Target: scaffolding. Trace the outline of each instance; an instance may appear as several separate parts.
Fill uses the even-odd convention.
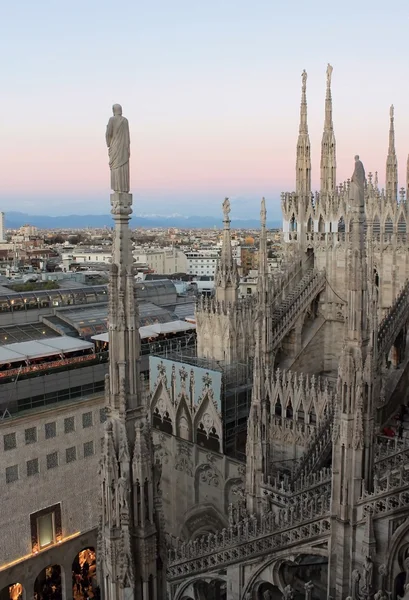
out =
[[[221,412],[223,428],[223,442],[224,454],[245,462],[245,452],[247,428],[247,422],[250,410],[253,381],[253,361],[249,360],[247,364],[242,363],[228,364],[220,360],[197,357],[196,348],[192,346],[188,348],[184,347],[179,350],[168,350],[154,355],[172,361],[221,373]]]

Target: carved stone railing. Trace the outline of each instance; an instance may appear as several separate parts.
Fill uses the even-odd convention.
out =
[[[330,534],[330,504],[328,496],[316,495],[311,499],[300,503],[296,506],[274,512],[265,513],[258,519],[254,516],[244,519],[224,530],[187,543],[182,542],[177,538],[170,541],[173,546],[169,551],[167,575],[168,582],[224,567],[293,546],[299,547],[303,542],[310,542],[315,539],[328,538]]]
[[[292,482],[305,479],[312,473],[322,467],[324,462],[327,458],[331,448],[332,442],[332,433],[334,417],[334,408],[332,404],[327,406],[327,412],[325,417],[321,422],[315,433],[315,435],[311,440],[293,473],[291,478]]]
[[[375,465],[375,470],[379,477],[381,477],[385,475],[387,471],[399,468],[404,463],[409,463],[409,441],[405,438],[401,439],[396,437],[392,438],[382,437],[380,436],[375,447],[375,457],[374,461]]]
[[[320,290],[324,288],[326,281],[325,271],[319,272],[314,271],[306,276],[302,281],[302,288],[297,286],[297,295],[291,293],[291,301],[285,302],[280,310],[274,314],[274,323],[271,340],[273,349],[277,346],[289,332],[294,325],[295,321],[308,306]]]
[[[294,481],[286,474],[282,479],[270,476],[262,483],[263,495],[267,497],[272,504],[283,507],[294,505],[311,497],[315,494],[330,494],[331,490],[331,485],[332,471],[331,467],[325,467],[318,471],[307,474],[302,473],[300,477]]]
[[[391,513],[395,513],[401,509],[409,507],[409,471],[402,466],[397,472],[389,472],[383,480],[378,480],[375,474],[373,492],[369,493],[363,488],[361,497],[358,504],[357,520],[364,518],[367,511],[370,509],[374,517],[385,515]]]
[[[386,354],[387,355],[401,329],[409,317],[409,280],[407,280],[404,285],[404,286],[389,309],[379,325],[378,332],[378,359],[381,364],[384,359]]]

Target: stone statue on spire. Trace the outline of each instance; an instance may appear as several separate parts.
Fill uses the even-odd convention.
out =
[[[265,198],[263,197],[261,201],[261,208],[260,215],[261,225],[264,226],[266,225],[266,209]]]
[[[302,82],[303,88],[305,91],[307,80],[307,73],[305,69],[304,69],[302,73]]]
[[[127,119],[122,116],[122,107],[118,104],[113,104],[113,115],[109,120],[106,131],[106,141],[109,151],[109,164],[111,172],[111,189],[115,192],[129,193],[130,188],[129,175],[130,143],[129,123]]]
[[[225,198],[225,199],[222,205],[224,220],[228,220],[230,211],[231,211],[229,198]]]
[[[331,81],[333,69],[333,67],[328,63],[326,72],[327,78],[327,87],[330,87],[331,85]]]
[[[350,199],[354,201],[356,207],[364,208],[364,199],[365,177],[365,170],[363,165],[357,154],[355,157],[355,168],[353,174],[351,178],[350,193]]]
[[[390,118],[393,119],[394,117],[394,107],[393,103],[390,107]]]

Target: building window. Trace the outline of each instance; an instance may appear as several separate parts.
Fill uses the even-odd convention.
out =
[[[54,452],[52,453],[47,455],[46,457],[47,469],[51,469],[57,467],[58,465],[58,452]]]
[[[92,427],[93,423],[92,414],[92,412],[82,413],[82,422],[83,428],[85,428]]]
[[[7,484],[12,483],[18,480],[19,476],[18,475],[18,465],[14,465],[6,468],[6,482]]]
[[[50,439],[56,437],[56,422],[45,423],[45,439]]]
[[[27,477],[35,475],[39,473],[39,463],[38,458],[37,458],[27,461],[26,465],[27,469]]]
[[[76,448],[75,446],[66,449],[66,463],[68,463],[76,461]]]
[[[94,453],[94,445],[93,441],[89,441],[89,442],[84,443],[84,458],[86,458],[92,456]]]
[[[32,551],[37,552],[62,540],[61,513],[61,507],[59,503],[50,507],[32,514],[30,516],[30,522],[32,545]]]
[[[106,407],[104,407],[100,409],[100,423],[104,423],[107,419]]]
[[[75,431],[75,420],[74,416],[70,416],[72,417],[65,418],[64,421],[64,433],[67,434]]]
[[[35,427],[30,427],[32,428],[25,429],[25,443],[27,444],[36,443],[37,441],[37,428]]]
[[[16,448],[16,433],[14,432],[12,433],[6,434],[3,436],[4,450],[5,451],[11,450]]]

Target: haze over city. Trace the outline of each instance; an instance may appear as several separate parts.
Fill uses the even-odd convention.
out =
[[[266,195],[269,218],[280,218],[280,191],[295,189],[295,149],[297,140],[302,69],[307,69],[308,118],[313,160],[313,187],[318,188],[320,143],[324,118],[325,70],[329,61],[334,68],[332,88],[339,182],[351,176],[354,154],[361,154],[368,172],[378,170],[380,183],[383,187],[391,103],[395,105],[396,144],[400,181],[405,180],[409,122],[406,100],[409,94],[406,49],[408,14],[406,2],[395,2],[392,16],[383,2],[346,2],[330,5],[325,1],[279,3],[263,0],[250,3],[245,0],[200,3],[184,0],[137,3],[125,0],[117,6],[104,0],[72,1],[64,6],[56,2],[23,0],[2,7],[1,49],[5,59],[2,71],[2,140],[0,158],[2,166],[1,211],[19,210],[31,214],[102,214],[108,211],[109,182],[104,134],[113,102],[120,102],[131,127],[131,175],[136,214],[160,214],[219,215],[222,197],[231,196],[233,217],[258,216],[260,196]]]

